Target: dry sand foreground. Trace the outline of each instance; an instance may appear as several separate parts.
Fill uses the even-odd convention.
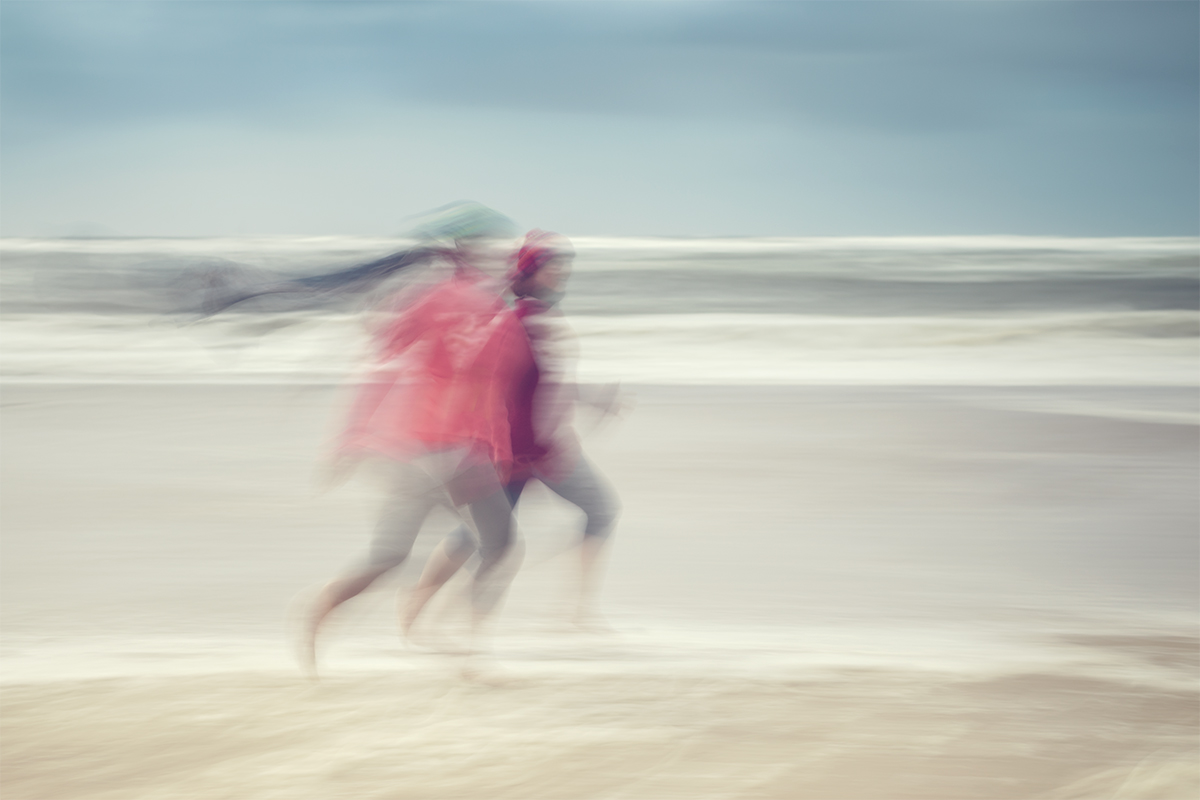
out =
[[[1131,684],[1036,674],[953,681],[937,675],[863,673],[781,680],[620,677],[526,679],[505,687],[486,687],[429,673],[341,678],[310,687],[292,678],[234,675],[165,680],[135,679],[6,688],[4,797],[146,800],[165,798],[630,798],[762,798],[830,800],[966,800],[976,798],[1192,798],[1197,784],[1195,696],[1188,692],[1149,692]],[[1144,642],[1147,654],[1171,644]]]
[[[282,632],[285,607],[356,554],[371,523],[374,492],[364,483],[324,497],[312,493],[314,461],[333,423],[334,393],[322,388],[213,386],[12,386],[4,392],[4,578],[3,795],[6,800],[353,798],[703,798],[892,799],[1191,798],[1197,797],[1196,427],[986,408],[952,393],[875,390],[644,390],[635,414],[591,439],[590,449],[620,491],[626,511],[617,535],[604,602],[618,635],[550,640],[539,631],[561,576],[552,555],[568,541],[562,509],[523,508],[522,525],[531,551],[496,638],[499,685],[461,680],[454,660],[403,653],[393,644],[388,596],[361,604],[328,649],[325,680],[311,686],[292,673]],[[760,634],[776,643],[756,653],[744,644]]]

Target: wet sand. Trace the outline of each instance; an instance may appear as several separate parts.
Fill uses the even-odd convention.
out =
[[[624,500],[602,602],[615,634],[561,633],[572,516],[534,492],[520,513],[529,556],[497,628],[487,681],[463,680],[460,660],[402,651],[395,636],[390,591],[377,592],[349,612],[327,644],[324,681],[310,686],[291,670],[287,639],[288,609],[362,550],[380,496],[367,478],[324,496],[313,489],[320,448],[336,427],[338,392],[318,386],[9,386],[4,391],[3,677],[5,798],[509,797],[514,798],[1191,798],[1200,788],[1196,746],[1196,425],[1179,424],[1178,392],[1164,400],[1148,388],[1124,399],[1126,414],[1099,414],[1116,401],[1102,390],[870,389],[643,388],[629,417],[589,433],[588,448]],[[443,516],[417,546],[416,564],[453,522]]]

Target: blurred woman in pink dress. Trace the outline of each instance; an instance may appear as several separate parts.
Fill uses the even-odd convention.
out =
[[[576,623],[585,627],[597,624],[594,602],[599,580],[600,562],[606,541],[619,513],[619,505],[611,488],[583,453],[573,425],[574,408],[580,396],[571,374],[577,347],[558,306],[574,255],[570,241],[556,234],[535,230],[530,232],[514,258],[509,277],[515,301],[515,318],[519,320],[529,359],[513,358],[513,364],[524,363],[523,371],[512,375],[507,405],[512,467],[503,491],[514,507],[528,482],[535,479],[583,512],[584,521],[579,548],[579,592],[573,616]],[[482,534],[478,543],[464,525],[442,542],[432,555],[402,614],[402,626],[407,637],[428,600],[463,566],[477,548],[483,558]],[[600,405],[612,405],[613,394],[609,392]]]

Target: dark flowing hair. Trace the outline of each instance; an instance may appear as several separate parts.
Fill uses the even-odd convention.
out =
[[[268,298],[278,299],[283,309],[292,310],[317,307],[347,296],[366,294],[399,272],[444,257],[461,266],[458,255],[449,243],[473,237],[508,235],[516,231],[514,223],[503,214],[473,201],[458,201],[428,212],[416,220],[412,234],[421,244],[369,262],[327,273],[296,278],[269,275],[235,263],[195,268],[187,273],[180,287],[190,307],[202,318],[213,316],[255,299]]]
[[[326,273],[295,278],[268,275],[232,262],[216,266],[197,267],[187,271],[178,289],[185,299],[185,306],[203,319],[232,309],[251,300],[269,298],[282,301],[276,310],[295,310],[317,307],[348,296],[365,294],[401,271],[430,262],[447,251],[441,248],[420,246],[390,254],[370,262]]]

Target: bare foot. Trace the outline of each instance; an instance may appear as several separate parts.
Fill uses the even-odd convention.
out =
[[[617,632],[601,615],[595,612],[586,611],[579,611],[571,618],[571,624],[577,629],[584,632],[596,634],[613,634]]]
[[[317,626],[310,621],[304,628],[296,648],[296,656],[302,674],[311,681],[319,681],[316,656],[316,646]]]
[[[403,640],[406,648],[415,652],[448,655],[467,655],[472,652],[469,646],[446,635],[431,636],[427,634],[417,634],[410,629],[404,632]]]
[[[520,682],[519,678],[501,668],[490,658],[475,655],[465,658],[460,674],[464,680],[481,685],[493,687],[503,687],[512,686]]]

